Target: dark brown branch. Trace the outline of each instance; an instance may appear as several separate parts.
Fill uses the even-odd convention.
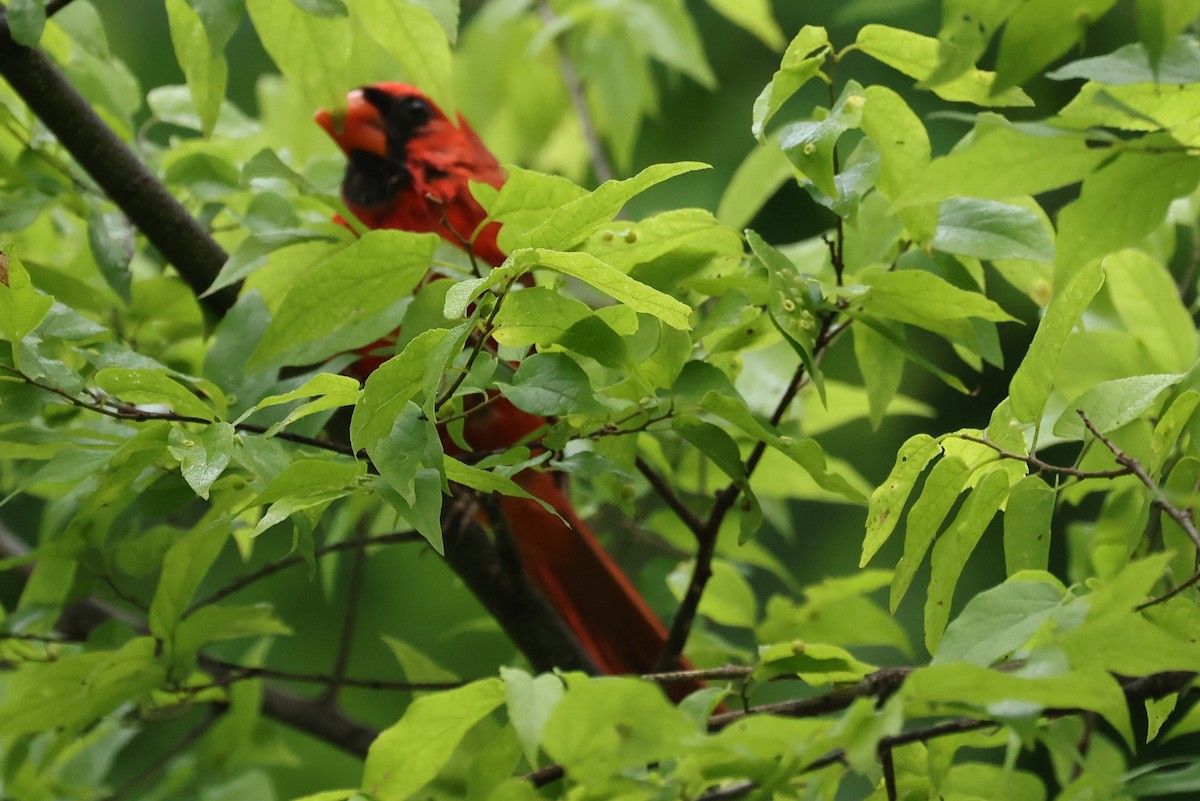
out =
[[[442,526],[446,561],[530,661],[535,670],[547,671],[553,668],[599,673],[598,669],[576,638],[542,595],[533,588],[522,569],[511,569],[496,540],[488,536],[475,517],[480,507],[471,493],[457,488],[443,509]],[[502,524],[502,516],[494,515],[490,522],[494,525]]]
[[[87,173],[199,295],[207,289],[228,257],[224,250],[149,171],[118,136],[103,121],[88,102],[78,94],[46,54],[39,49],[24,47],[13,41],[5,19],[0,23],[0,73]],[[201,298],[208,308],[220,316],[232,306],[237,291],[230,289]],[[55,12],[66,3],[54,4]]]
[[[697,538],[703,536],[705,529],[705,525],[682,501],[668,482],[640,456],[635,459],[635,466],[663,501],[672,510]]]

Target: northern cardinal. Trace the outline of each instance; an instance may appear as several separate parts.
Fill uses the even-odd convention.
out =
[[[347,206],[367,227],[433,232],[456,245],[469,246],[473,254],[495,268],[506,259],[496,243],[497,223],[480,226],[487,214],[469,192],[469,180],[500,187],[506,178],[499,164],[460,114],[454,122],[416,88],[398,83],[380,83],[350,92],[345,112],[318,111],[316,120],[345,152],[348,162],[341,193]],[[519,485],[557,510],[558,517],[529,499],[501,496],[499,503],[528,575],[561,616],[599,668],[611,674],[653,671],[666,641],[665,627],[577,514],[553,475],[528,469],[515,477]],[[464,438],[473,450],[506,449],[542,427],[545,419],[525,413],[500,396],[481,406],[464,420]],[[701,685],[684,681],[672,687],[672,697],[680,697]],[[449,453],[462,452],[443,435]]]

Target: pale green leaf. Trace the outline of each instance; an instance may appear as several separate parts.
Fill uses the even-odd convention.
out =
[[[1011,409],[1018,421],[1029,423],[1039,420],[1051,391],[1064,345],[1087,307],[1104,282],[1104,275],[1099,263],[1094,263],[1079,271],[1063,289],[1055,294],[1040,323],[1025,357],[1017,368],[1009,386]]]
[[[933,74],[939,63],[939,42],[935,39],[908,31],[877,24],[869,24],[860,29],[856,42],[857,48],[893,68],[919,81],[924,81]],[[977,69],[970,69],[953,80],[931,87],[934,93],[946,100],[990,107],[1013,106],[1033,106],[1033,101],[1023,91],[1014,87],[994,94],[993,85],[997,76],[993,73]]]
[[[941,453],[941,446],[936,440],[925,434],[916,434],[908,439],[898,450],[893,468],[886,479],[870,496],[866,522],[866,531],[859,563],[860,568],[865,567],[890,537],[898,524],[905,505],[918,479],[928,464]]]
[[[689,318],[693,309],[680,301],[637,281],[611,266],[588,254],[533,249],[514,252],[511,257],[515,264],[528,268],[547,268],[578,279],[601,291],[636,311],[652,315],[673,328],[683,331],[690,330]]]
[[[1055,493],[1040,476],[1029,475],[1014,485],[1007,501],[1004,518],[1004,547],[1006,570],[1009,577],[1023,570],[1047,570],[1051,536],[1051,526],[1055,501]]]
[[[429,9],[420,4],[406,0],[355,0],[350,7],[352,15],[363,27],[401,66],[408,81],[419,87],[444,109],[453,108],[450,44],[445,30]]]
[[[400,720],[380,734],[370,746],[364,767],[361,789],[380,801],[403,801],[434,779],[449,760],[466,734],[475,725],[505,702],[505,685],[498,679],[492,678],[474,682],[461,688],[416,699],[407,709]]]
[[[1054,427],[1054,434],[1063,438],[1078,439],[1083,437],[1086,429],[1079,413],[1083,411],[1102,435],[1120,428],[1138,418],[1152,407],[1162,392],[1183,380],[1185,374],[1151,374],[1107,381],[1098,384],[1070,403]]]
[[[1008,473],[1001,470],[989,471],[967,497],[954,520],[934,546],[931,556],[931,572],[925,607],[925,644],[930,653],[935,653],[949,617],[955,588],[967,561],[994,516],[1008,496],[1010,484]]]
[[[1054,244],[1046,224],[1041,216],[1026,208],[997,201],[977,198],[948,198],[940,204],[936,233],[931,246],[945,252],[987,260],[1021,259],[1046,263],[1053,261]]]
[[[1061,605],[1064,593],[1060,584],[1022,577],[985,591],[969,600],[962,611],[946,629],[930,664],[946,664],[961,662],[987,667],[1003,659],[1026,644]]]
[[[383,312],[399,300],[407,297],[429,269],[438,240],[434,235],[391,230],[369,231],[365,236],[329,257],[294,281],[250,359],[249,367],[262,367],[311,343],[318,343],[353,321]],[[385,333],[396,323],[383,320],[356,345],[364,345]],[[305,360],[315,360],[313,351],[303,350]],[[316,358],[329,357],[330,352]]]

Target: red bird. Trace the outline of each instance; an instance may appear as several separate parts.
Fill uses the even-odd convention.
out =
[[[469,242],[473,253],[494,267],[506,259],[496,244],[497,224],[480,225],[487,215],[469,192],[469,180],[501,187],[505,177],[501,167],[460,114],[454,123],[416,88],[398,83],[379,83],[349,93],[345,113],[318,112],[316,119],[342,149],[349,160],[341,193],[348,208],[368,227],[436,233],[459,247]],[[529,492],[554,508],[562,520],[529,499],[501,496],[500,506],[529,576],[562,617],[599,668],[609,673],[636,673],[653,671],[666,640],[665,627],[581,519],[552,475],[528,469],[515,478]],[[509,448],[542,426],[546,420],[523,412],[501,398],[482,406],[465,420],[464,439],[476,451]],[[674,697],[695,689],[700,685],[676,686]],[[444,436],[448,452],[459,450]]]

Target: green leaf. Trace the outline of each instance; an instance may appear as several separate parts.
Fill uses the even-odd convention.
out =
[[[1112,86],[1146,83],[1184,86],[1200,82],[1200,50],[1192,38],[1178,36],[1170,45],[1156,64],[1146,43],[1134,42],[1104,55],[1080,59],[1046,73],[1046,78],[1063,81],[1081,79]],[[1200,14],[1200,0],[1185,0],[1196,8],[1195,14]],[[1155,3],[1139,4],[1139,12]]]
[[[1063,208],[1058,217],[1058,265],[1070,273],[1089,261],[1129,246],[1136,246],[1164,221],[1170,202],[1189,193],[1200,183],[1200,160],[1188,153],[1172,152],[1178,146],[1173,140],[1154,137],[1169,152],[1153,153],[1124,152],[1087,177],[1083,182],[1079,198]],[[1153,141],[1143,140],[1145,147],[1153,147]],[[1122,198],[1121,204],[1113,204],[1112,198]]]
[[[693,418],[676,416],[672,418],[672,429],[709,459],[732,481],[743,481],[745,477],[745,468],[736,442],[730,434],[718,426]]]
[[[894,613],[907,591],[925,555],[972,473],[972,468],[956,456],[948,455],[936,463],[926,479],[921,495],[907,514],[903,555],[897,564],[891,587],[889,602],[890,610]]]
[[[789,259],[754,232],[747,230],[746,237],[756,257],[766,268],[769,274],[768,309],[772,321],[801,358],[824,403],[825,401],[823,380],[815,359],[816,338],[823,327],[817,313],[823,298],[820,285],[814,278],[804,273]]]
[[[1183,33],[1200,14],[1200,0],[1146,0],[1137,4],[1138,26],[1139,37],[1144,43],[1153,63],[1161,74],[1169,74],[1167,67],[1172,60],[1172,51],[1183,44],[1192,44],[1192,39],[1185,37],[1176,38],[1178,34]]]
[[[764,139],[765,126],[783,104],[811,79],[817,76],[831,48],[825,28],[817,26],[804,26],[787,47],[778,70],[756,99],[753,110],[752,133],[760,141]]]
[[[834,645],[798,641],[781,643],[760,647],[759,652],[760,667],[754,673],[755,679],[765,681],[777,676],[794,675],[812,686],[858,681],[875,670],[874,666],[856,659],[849,651]]]
[[[216,417],[214,410],[190,389],[163,369],[107,367],[98,371],[92,378],[96,386],[125,403],[154,405],[163,404],[170,407],[181,416],[211,421]]]
[[[170,453],[181,462],[181,473],[188,484],[200,498],[207,500],[211,486],[230,463],[234,444],[235,428],[227,422],[218,422],[204,428],[198,435],[194,435],[179,427],[173,427],[170,434]]]
[[[503,388],[504,395],[522,411],[541,416],[553,416],[585,412],[595,408],[595,402],[589,377],[576,361],[565,353],[536,353],[523,360],[513,376],[512,383]]]
[[[652,165],[628,180],[608,180],[594,191],[569,201],[553,210],[544,221],[530,229],[514,243],[514,248],[550,248],[560,250],[568,250],[582,242],[600,226],[612,220],[630,199],[650,188],[675,176],[703,169],[709,169],[709,165],[698,162],[678,162]]]
[[[328,373],[318,373],[299,387],[287,393],[269,396],[258,402],[249,412],[254,412],[277,405],[289,403],[304,398],[314,398],[314,400],[296,407],[281,421],[271,426],[265,436],[272,436],[292,423],[307,416],[331,409],[354,405],[359,396],[360,389],[358,381],[352,377]]]
[[[425,418],[420,407],[409,400],[392,419],[390,429],[381,439],[369,445],[367,449],[373,463],[383,478],[400,497],[410,506],[416,506],[416,481],[420,469],[440,465],[442,451],[435,425]]]
[[[53,306],[54,299],[39,293],[34,289],[28,273],[18,258],[12,252],[0,252],[0,265],[7,280],[0,282],[0,335],[10,342],[17,343],[38,326]]]
[[[877,430],[882,423],[889,407],[899,389],[904,367],[904,355],[901,349],[892,344],[891,340],[881,335],[870,326],[855,326],[852,333],[855,357],[867,394],[870,421],[873,430]]]
[[[370,232],[330,257],[294,281],[249,361],[248,368],[262,367],[335,333],[349,322],[383,312],[399,300],[407,297],[430,268],[438,238],[431,234],[416,234],[404,231],[381,230]],[[380,336],[396,323],[383,320],[355,345],[364,345]],[[316,360],[310,349],[301,351],[306,360]]]
[[[1039,420],[1049,397],[1064,345],[1083,313],[1103,284],[1104,274],[1099,263],[1093,263],[1077,272],[1067,285],[1054,295],[1040,323],[1025,357],[1017,368],[1009,387],[1012,412],[1019,422],[1031,423]]]
[[[292,635],[292,629],[281,621],[270,604],[263,604],[224,607],[216,606],[207,606],[200,608],[179,623],[174,635],[173,664],[188,668],[199,648],[209,643],[240,639]]]
[[[61,654],[51,662],[24,662],[7,681],[5,701],[0,707],[0,735],[6,738],[57,729],[66,737],[75,737],[92,723],[126,704],[141,700],[165,680],[164,670],[156,658],[156,643],[152,637],[135,637],[116,650]]]
[[[705,394],[701,405],[703,410],[722,417],[755,439],[766,443],[786,456],[807,472],[821,488],[840,495],[853,503],[861,503],[865,500],[857,489],[844,478],[829,469],[825,453],[821,446],[813,439],[779,436],[757,421],[740,398],[727,396],[716,391],[710,391]]]
[[[334,19],[347,16],[348,10],[344,0],[291,0],[296,6],[313,15]]]
[[[673,328],[683,331],[690,330],[689,318],[692,311],[691,307],[668,295],[639,282],[587,253],[567,253],[555,251],[533,249],[514,252],[511,257],[514,263],[526,269],[537,267],[546,268],[578,279],[601,291],[636,311],[652,315]]]
[[[444,29],[428,8],[406,0],[355,0],[351,7],[353,16],[374,39],[400,64],[408,81],[419,87],[438,104],[447,110],[453,106],[453,90],[451,82],[451,56],[449,40]]]
[[[8,27],[13,39],[17,44],[31,48],[37,46],[41,38],[46,21],[45,0],[9,0],[6,10]]]
[[[777,135],[779,146],[797,168],[826,196],[836,201],[842,196],[837,181],[834,159],[837,143],[843,133],[860,125],[865,98],[862,87],[857,82],[849,81],[828,114],[819,119],[792,123],[780,129]]]
[[[874,58],[919,81],[924,81],[932,76],[939,63],[939,45],[938,40],[911,32],[878,24],[869,24],[860,29],[856,41],[856,47]],[[994,91],[995,73],[976,69],[970,69],[953,80],[931,87],[932,91],[945,100],[989,107],[1014,106],[1033,106],[1033,101],[1019,87],[1006,88],[998,93]]]
[[[1030,576],[1017,578],[979,594],[970,599],[958,617],[947,627],[930,664],[948,664],[960,662],[986,667],[994,664],[1025,645],[1062,605],[1064,593],[1061,585]]]
[[[505,702],[505,685],[497,678],[474,682],[461,688],[418,698],[408,707],[400,721],[382,732],[371,745],[366,759],[361,790],[380,801],[403,801],[434,779],[450,759],[469,730]]]
[[[997,60],[997,73],[995,91],[1001,91],[1017,85],[1034,76],[1043,68],[1068,50],[1082,38],[1088,24],[1102,16],[1117,0],[1029,0],[1008,19],[1001,38]]]
[[[450,347],[459,339],[449,329],[431,329],[423,332],[408,343],[402,352],[373,371],[368,378],[352,415],[350,430],[353,447],[370,449],[390,432],[393,421],[399,416],[406,405],[423,394],[426,401],[435,389],[451,353]]]
[[[1054,245],[1046,224],[1041,216],[1026,208],[990,200],[974,198],[949,198],[940,204],[936,233],[932,243],[932,247],[946,252],[988,260],[1019,259],[1048,263],[1053,261]]]
[[[498,191],[486,184],[471,184],[473,194],[489,213],[488,219],[503,223],[498,236],[499,247],[505,252],[511,253],[528,233],[549,219],[559,208],[588,196],[588,192],[568,179],[511,166],[504,184]]]
[[[306,13],[287,0],[246,0],[246,7],[262,44],[283,75],[296,84],[310,107],[338,108],[344,106],[347,89],[355,84],[351,79],[351,59],[353,43],[353,32],[343,19],[325,18]]]
[[[936,158],[924,169],[912,175],[911,180],[894,200],[900,206],[937,201],[950,196],[963,196],[1002,199],[1022,195],[1036,195],[1080,181],[1112,155],[1108,151],[1089,147],[1085,137],[1077,133],[1040,125],[1015,125],[996,115],[983,114],[968,138],[949,154]]]
[[[127,303],[132,301],[130,264],[134,255],[134,236],[130,224],[123,214],[114,210],[106,210],[98,203],[91,206],[88,216],[88,244],[96,264],[109,287]]]
[[[980,293],[960,289],[934,273],[919,269],[907,269],[885,272],[869,273],[858,278],[862,285],[867,287],[866,293],[854,299],[852,309],[853,313],[894,320],[926,328],[932,322],[971,318],[999,322],[1016,320],[999,306]]]
[[[1055,491],[1038,476],[1030,474],[1013,486],[1008,499],[1004,517],[1004,547],[1006,571],[1010,577],[1023,570],[1047,570],[1051,536],[1051,526],[1055,501]]]
[[[626,769],[642,770],[646,764],[669,758],[678,753],[686,739],[696,736],[698,727],[670,702],[659,687],[634,679],[607,677],[569,683],[568,690],[555,709],[544,730],[541,746],[550,758],[564,767],[573,780],[584,785],[602,780]]]
[[[925,644],[930,653],[936,653],[939,641],[949,618],[955,588],[966,562],[982,537],[984,531],[1008,496],[1010,483],[1008,474],[1002,470],[992,470],[986,474],[964,501],[955,519],[935,545],[931,555],[931,573],[925,608]]]
[[[1109,296],[1126,328],[1145,346],[1156,366],[1165,372],[1183,372],[1188,370],[1197,359],[1197,336],[1191,315],[1182,302],[1179,290],[1171,273],[1162,263],[1140,250],[1127,249],[1106,256],[1104,260],[1105,278]]]
[[[229,523],[200,524],[169,548],[164,559],[157,587],[148,615],[150,630],[157,638],[171,642],[178,624],[201,582],[219,554],[231,531]]]
[[[709,5],[729,20],[753,34],[769,47],[776,51],[784,46],[784,36],[773,16],[769,0],[708,0]]]
[[[519,669],[501,667],[500,675],[504,683],[508,717],[520,740],[528,765],[535,767],[539,764],[538,756],[539,748],[546,725],[565,692],[564,682],[558,675],[546,674],[535,677]]]
[[[866,531],[859,563],[860,568],[864,568],[890,537],[899,521],[905,505],[918,479],[930,462],[941,453],[941,447],[937,440],[925,434],[918,434],[909,438],[898,450],[893,468],[886,479],[870,496],[866,522]]]
[[[1170,406],[1161,414],[1154,430],[1152,445],[1152,456],[1148,465],[1150,475],[1157,480],[1168,458],[1172,455],[1181,435],[1188,427],[1189,422],[1200,403],[1200,392],[1189,389],[1182,392],[1170,402]]]
[[[772,196],[794,175],[794,167],[774,141],[763,141],[758,142],[738,167],[721,196],[716,215],[722,224],[736,230],[744,229]]]
[[[1024,0],[946,0],[942,5],[942,26],[938,35],[939,45],[939,60],[937,69],[923,82],[924,86],[934,86],[956,78],[972,69],[986,50],[993,36],[1002,24]]]
[[[176,57],[185,76],[192,98],[201,121],[201,130],[206,137],[212,135],[225,95],[228,73],[227,63],[220,48],[212,46],[207,29],[198,13],[184,0],[167,0],[166,6],[172,41]]]
[[[928,134],[921,120],[900,95],[884,86],[868,86],[865,91],[866,102],[863,108],[860,128],[875,143],[880,155],[880,172],[875,184],[876,188],[894,203],[905,194],[913,183],[922,180],[930,167],[931,147]],[[912,237],[921,242],[927,242],[933,237],[936,221],[936,210],[931,206],[914,206],[906,205],[896,210]]]
[[[1054,435],[1069,439],[1083,439],[1086,429],[1078,412],[1085,413],[1101,434],[1106,434],[1119,428],[1138,418],[1152,407],[1161,393],[1183,380],[1185,374],[1157,374],[1111,380],[1098,384],[1070,403],[1054,427]]]
[[[698,612],[719,625],[740,628],[753,628],[757,621],[757,603],[754,592],[746,578],[731,563],[718,558],[712,562],[712,574],[706,587]],[[684,599],[695,564],[688,562],[679,564],[667,577],[667,583],[677,601]]]
[[[444,467],[447,480],[488,494],[494,493],[530,499],[536,501],[544,508],[557,514],[553,507],[530,493],[514,480],[493,470],[488,470],[461,462],[446,454],[444,458]]]
[[[1098,668],[1087,668],[1050,676],[1026,676],[988,669],[962,662],[921,668],[910,674],[899,691],[908,717],[922,717],[946,714],[962,714],[963,706],[984,710],[1004,710],[1006,702],[1021,701],[1043,708],[1078,708],[1094,711],[1109,722],[1132,747],[1131,724],[1123,690],[1112,675]]]

